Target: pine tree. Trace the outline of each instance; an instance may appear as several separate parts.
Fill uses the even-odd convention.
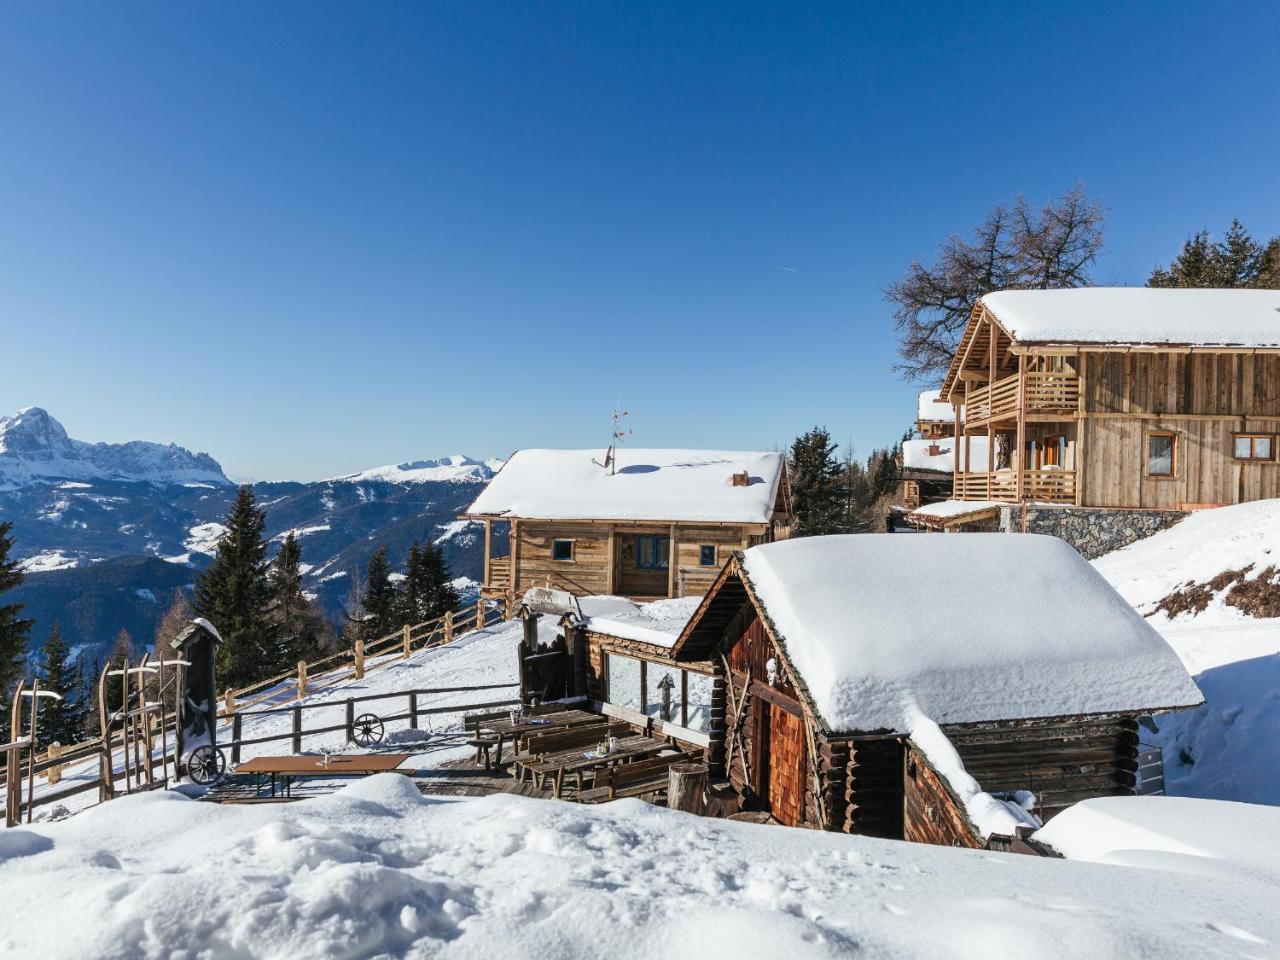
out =
[[[28,647],[29,633],[34,621],[21,617],[22,604],[0,604],[0,742],[7,741],[9,737],[10,702],[14,688],[21,674]],[[25,577],[16,560],[8,559],[14,542],[10,536],[11,522],[0,522],[0,596],[21,584]]]
[[[243,485],[227,519],[227,532],[219,542],[214,561],[198,579],[193,607],[196,616],[207,618],[218,630],[224,641],[218,651],[218,683],[224,687],[239,686],[270,675],[275,665],[273,629],[269,611],[270,587],[267,576],[266,543],[264,539],[265,512],[256,507],[251,486]]]
[[[135,654],[133,639],[127,629],[122,628],[117,634],[107,659],[108,670],[114,671],[123,669],[127,666],[136,666],[138,659]],[[123,703],[123,688],[124,682],[121,675],[112,675],[107,677],[106,686],[106,706],[109,711],[119,710]],[[131,692],[137,675],[131,675],[129,681]]]
[[[40,687],[61,695],[61,700],[43,699],[40,706],[39,735],[40,746],[44,747],[55,741],[67,746],[80,740],[84,719],[85,705],[81,697],[81,675],[68,660],[69,650],[61,635],[60,625],[55,621],[43,648],[43,668]]]
[[[443,549],[427,542],[422,549],[423,581],[426,585],[424,619],[434,619],[456,609],[460,600],[459,596],[452,582],[452,576],[444,557]]]
[[[414,625],[429,619],[427,613],[430,588],[426,575],[423,552],[417,541],[411,544],[406,562],[405,577],[400,594],[401,610],[400,619],[407,624]]]
[[[1187,288],[1247,288],[1280,289],[1280,238],[1274,238],[1265,246],[1257,243],[1238,219],[1234,219],[1220,241],[1213,243],[1208,230],[1202,230],[1186,241],[1178,255],[1168,267],[1156,267],[1148,280],[1148,287]]]
[[[366,617],[366,640],[382,637],[393,632],[401,626],[400,613],[400,601],[397,590],[391,579],[385,546],[379,548],[370,558],[367,570],[363,604]]]
[[[299,660],[317,659],[327,646],[328,632],[323,619],[303,591],[300,548],[293,533],[289,532],[270,568],[271,614],[276,644],[276,660],[274,672],[281,672],[293,668]]]
[[[835,455],[836,446],[825,427],[815,427],[796,439],[791,447],[788,465],[793,508],[796,518],[793,536],[811,536],[840,532],[844,527],[843,502],[845,494],[842,489],[840,464]]]

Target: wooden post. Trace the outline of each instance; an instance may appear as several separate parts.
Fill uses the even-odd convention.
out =
[[[672,523],[669,529],[668,584],[668,598],[673,598],[677,596],[676,588],[677,584],[678,555],[679,545],[676,524]]]
[[[358,638],[355,642],[353,651],[354,667],[354,678],[359,679],[363,678],[365,673],[365,647],[363,638]]]
[[[518,573],[519,569],[519,541],[518,520],[512,519],[509,525],[509,571],[508,575],[510,593],[518,595],[519,591]]]
[[[504,621],[509,621],[513,619],[515,615],[515,601],[513,595],[509,594],[503,600],[504,609],[503,616]]]
[[[409,719],[410,729],[416,730],[419,729],[418,697],[416,692],[410,692],[409,697],[409,711],[410,715]]]
[[[402,655],[403,659],[409,659],[411,655],[411,627],[407,624],[403,627],[402,636]]]
[[[292,709],[292,750],[293,754],[298,754],[302,752],[302,709],[300,705],[295,705]]]
[[[1025,444],[1026,418],[1025,414],[1026,398],[1026,354],[1019,354],[1018,361],[1018,374],[1016,460],[1017,469],[1016,480],[1016,491],[1017,501],[1021,504],[1025,502]],[[1025,509],[1022,513],[1025,519]]]
[[[354,699],[348,698],[345,703],[346,717],[345,721],[346,731],[346,739],[348,743],[354,742],[354,732],[355,704]]]
[[[483,576],[482,583],[485,588],[491,588],[491,565],[492,521],[489,517],[484,520],[484,553]]]
[[[240,741],[242,737],[242,714],[235,714],[232,718],[232,729],[231,760],[233,765],[239,765],[241,758],[241,746]]]
[[[704,763],[680,763],[669,766],[667,800],[668,809],[679,810],[701,816],[705,809],[705,794],[708,777],[708,766]]]
[[[5,812],[6,828],[15,826],[20,822],[21,804],[21,756],[20,747],[14,746],[7,751],[6,760],[6,795]],[[22,695],[25,685],[25,679],[19,681],[17,688],[14,692],[11,704],[10,734],[15,744],[20,740],[20,726]]]
[[[234,715],[236,711],[236,704],[234,692],[230,689],[224,692],[224,713],[228,716]]]
[[[607,549],[606,592],[609,596],[615,594],[617,589],[616,583],[617,565],[617,544],[615,528],[611,525],[608,530]]]
[[[1077,372],[1079,393],[1074,456],[1072,466],[1074,474],[1074,501],[1077,506],[1084,506],[1084,440],[1086,429],[1086,363],[1088,354],[1083,352],[1077,355]]]
[[[28,755],[27,800],[27,824],[31,823],[34,809],[35,791],[35,767],[37,752],[38,732],[39,694],[39,678],[33,680],[33,689],[31,695],[31,709],[29,733]]]
[[[453,639],[454,621],[454,615],[453,611],[447,611],[444,616],[445,643],[450,643]]]
[[[477,599],[475,607],[475,629],[478,630],[484,629],[485,609],[484,599],[481,597]]]
[[[48,768],[45,774],[48,785],[54,785],[60,783],[62,772],[62,765],[55,765]],[[63,751],[63,747],[59,741],[53,741],[48,748],[48,760],[55,761],[59,759]]]
[[[307,662],[301,659],[297,664],[296,693],[295,699],[299,700],[305,697],[307,693]]]

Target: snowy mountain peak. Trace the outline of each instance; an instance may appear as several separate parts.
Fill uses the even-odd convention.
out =
[[[0,416],[0,487],[10,488],[53,481],[139,481],[144,482],[230,484],[219,464],[207,454],[191,452],[173,443],[164,444],[138,441],[123,443],[89,443],[71,439],[62,425],[42,407],[25,407],[13,416]]]
[[[433,459],[418,460],[371,468],[357,473],[330,478],[330,483],[345,482],[379,481],[393,483],[458,482],[487,482],[504,462],[497,459],[477,460],[462,454],[455,454]]]

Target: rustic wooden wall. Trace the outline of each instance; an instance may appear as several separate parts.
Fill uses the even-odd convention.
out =
[[[903,744],[899,738],[855,738],[848,741],[851,747],[846,783],[845,832],[894,839],[903,839]]]
[[[980,847],[984,845],[970,828],[967,818],[953,794],[927,760],[912,744],[906,743],[903,774],[903,834],[906,840],[947,846]]]
[[[585,523],[553,522],[522,520],[517,524],[515,587],[518,595],[533,586],[550,586],[567,590],[579,595],[605,594],[608,586],[608,528]],[[575,540],[573,561],[557,561],[552,559],[553,542],[558,539]]]

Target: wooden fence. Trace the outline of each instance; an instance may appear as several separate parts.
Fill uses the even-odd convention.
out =
[[[302,736],[343,729],[347,724],[307,730],[300,727],[302,709],[335,706],[331,703],[306,705],[295,702],[348,679],[358,679],[403,660],[420,651],[447,644],[459,636],[511,618],[515,613],[511,600],[494,603],[480,599],[473,605],[369,641],[358,641],[354,648],[311,662],[300,661],[295,669],[220,695],[218,718],[232,724],[232,762],[238,762],[242,746],[284,739],[300,744]],[[174,781],[182,780],[181,758],[176,755],[174,724],[150,731],[152,749],[139,757],[124,756],[124,765],[117,767],[115,757],[124,740],[113,736],[105,742],[101,736],[65,746],[55,744],[33,756],[30,736],[0,745],[0,784],[5,794],[6,826],[16,826],[24,814],[29,822],[33,808],[59,802],[97,788],[101,800],[113,796],[115,784],[124,780],[128,792],[145,777],[147,783],[168,788],[171,774]],[[418,699],[422,694],[491,689],[512,685],[408,691],[349,699],[348,704],[391,697],[407,697],[408,711],[381,719],[387,722],[409,719],[413,729],[420,716],[480,709],[488,704],[419,708]],[[243,715],[296,711],[292,732],[285,734],[240,741]],[[64,768],[98,757],[98,772],[63,789],[32,798],[35,775],[44,777],[50,785],[59,784]],[[254,709],[272,701],[295,700],[294,706]],[[27,784],[27,800],[22,799],[24,773]],[[158,754],[153,745],[157,739],[164,745]]]

